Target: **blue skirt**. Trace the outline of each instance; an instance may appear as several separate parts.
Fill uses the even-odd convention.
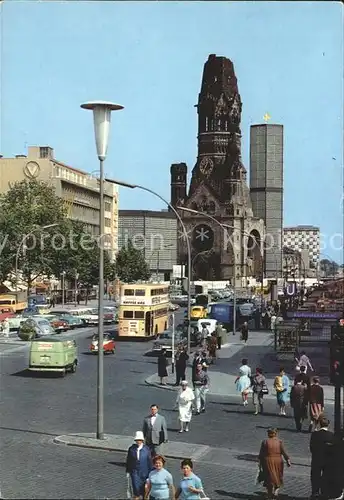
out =
[[[244,391],[249,389],[251,385],[251,381],[249,377],[246,375],[242,375],[238,380],[236,384],[236,388],[238,392],[242,393]]]
[[[139,471],[135,470],[131,473],[132,488],[133,490],[133,496],[137,497],[145,495],[144,494],[146,478],[141,475]]]

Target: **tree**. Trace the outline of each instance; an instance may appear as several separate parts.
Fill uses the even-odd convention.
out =
[[[51,268],[55,276],[59,277],[64,271],[66,280],[74,282],[77,277],[78,285],[87,290],[86,299],[89,291],[95,285],[99,284],[99,260],[100,252],[98,240],[87,231],[83,223],[79,221],[68,220],[62,225],[60,235],[61,243],[65,243],[61,247],[51,252],[52,257]],[[114,264],[110,260],[108,252],[104,249],[104,280],[110,280],[114,278],[115,269]]]
[[[117,255],[116,264],[116,269],[117,275],[121,281],[127,283],[134,282],[142,280],[148,280],[151,274],[147,263],[144,258],[143,252],[137,249],[135,249],[131,241],[129,239],[128,245],[121,248]]]
[[[18,254],[18,267],[21,271],[23,279],[27,284],[29,290],[33,281],[43,274],[49,276],[52,272],[51,264],[55,254],[52,245],[48,243],[65,223],[66,215],[62,199],[55,194],[55,189],[47,183],[34,180],[24,181],[16,183],[4,194],[0,198],[0,234],[2,238],[1,244],[2,250],[0,272],[2,281],[6,279],[10,274],[15,272],[17,256]],[[43,231],[42,227],[53,224],[57,226]]]

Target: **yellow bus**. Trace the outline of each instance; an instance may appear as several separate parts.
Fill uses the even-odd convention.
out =
[[[148,338],[160,334],[167,329],[168,323],[168,314],[169,302],[168,285],[147,283],[139,284],[122,284],[120,295],[119,320],[118,335],[122,337]]]

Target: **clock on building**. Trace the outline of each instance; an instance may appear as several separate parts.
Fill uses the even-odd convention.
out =
[[[212,159],[208,157],[203,157],[200,163],[200,170],[203,175],[209,176],[211,173],[214,167],[214,164]]]

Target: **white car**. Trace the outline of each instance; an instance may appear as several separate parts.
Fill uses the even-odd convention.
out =
[[[85,325],[98,325],[99,321],[99,316],[94,309],[90,308],[75,308],[77,309],[73,309],[69,310],[69,314],[74,315],[72,316],[77,316],[85,322]]]

